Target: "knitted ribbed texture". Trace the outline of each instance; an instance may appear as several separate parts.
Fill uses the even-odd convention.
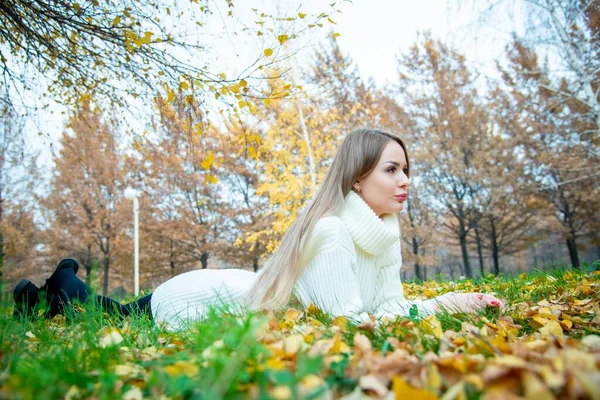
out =
[[[294,288],[294,294],[304,306],[313,304],[334,316],[345,315],[358,321],[369,319],[367,313],[383,316],[408,315],[415,305],[420,315],[432,313],[433,300],[407,301],[404,297],[399,273],[402,262],[400,248],[400,230],[396,215],[387,215],[381,220],[356,193],[350,192],[346,198],[344,209],[340,215],[321,218],[317,223],[308,241],[303,243],[300,261],[302,272]],[[231,269],[227,270],[198,270],[179,275],[160,285],[153,294],[151,304],[153,315],[156,321],[166,323],[170,329],[178,329],[184,320],[201,318],[209,305],[228,305],[236,308],[244,306],[244,297],[254,281],[256,274],[247,271]]]
[[[201,319],[209,306],[224,306],[234,311],[239,310],[243,303],[244,297],[255,279],[256,274],[249,271],[234,269],[217,270],[213,269],[205,269],[192,271],[175,276],[157,287],[151,298],[151,309],[155,321],[166,324],[168,329],[175,330],[186,326],[187,321]]]

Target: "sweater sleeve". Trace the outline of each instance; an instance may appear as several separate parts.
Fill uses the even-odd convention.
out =
[[[354,271],[356,263],[356,255],[353,242],[339,217],[332,216],[319,219],[306,245],[302,248],[300,263],[303,270],[296,283],[294,291],[296,296],[306,308],[311,303],[334,317],[343,315],[358,322],[366,321],[369,317],[364,311],[358,283]]]
[[[412,308],[417,310],[419,316],[425,316],[434,313],[434,299],[424,300],[407,300],[404,296],[402,283],[400,277],[400,270],[402,263],[399,246],[397,246],[397,256],[392,257],[393,262],[382,268],[378,276],[378,281],[382,289],[379,293],[378,297],[375,302],[376,306],[376,313],[377,317],[382,317],[409,316]]]

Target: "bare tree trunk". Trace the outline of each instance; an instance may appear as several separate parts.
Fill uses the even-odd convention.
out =
[[[109,255],[105,255],[104,260],[104,274],[103,291],[103,295],[105,296],[109,296],[108,289],[109,291],[109,273],[110,261],[110,257]]]
[[[576,245],[576,240],[574,236],[575,235],[570,235],[567,239],[567,245],[571,262],[573,268],[578,268],[580,267],[580,263],[578,255],[578,251]]]
[[[174,252],[174,240],[172,239],[170,240],[171,244],[170,251],[170,255],[169,262],[171,278],[175,276],[175,271]]]
[[[253,271],[256,272],[258,271],[258,257],[254,257],[253,262]]]
[[[422,268],[422,273],[423,279],[421,280],[425,281],[427,278],[427,267],[426,269],[424,265]],[[425,251],[423,248],[421,251],[421,256],[425,257]]]
[[[413,235],[412,241],[413,253],[415,257],[415,259],[414,268],[416,277],[420,280],[422,280],[421,269],[419,263],[418,244],[416,239]]]
[[[485,272],[485,268],[484,264],[482,248],[482,242],[477,225],[475,225],[474,229],[475,233],[477,248],[479,261],[480,271],[480,276],[484,276]]]
[[[207,269],[208,263],[209,253],[207,252],[202,252],[201,257],[202,270],[203,269]]]
[[[468,254],[467,239],[467,233],[464,218],[459,218],[459,229],[460,229],[459,233],[460,243],[465,273],[466,276],[470,278],[472,277],[472,273]],[[462,209],[460,213],[462,215]]]
[[[86,270],[86,284],[91,287],[91,282],[93,265],[92,254],[91,250],[92,246],[91,244],[88,244],[87,249],[86,259],[84,261],[84,266]]]
[[[491,232],[492,257],[493,258],[494,268],[494,275],[498,276],[500,272],[499,261],[499,251],[497,243],[497,236],[495,223],[493,219],[494,218],[490,218]]]

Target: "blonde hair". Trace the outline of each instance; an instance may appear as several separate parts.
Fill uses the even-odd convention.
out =
[[[275,309],[285,305],[288,301],[301,271],[300,259],[302,238],[311,234],[318,220],[324,216],[338,215],[343,209],[345,198],[352,188],[354,182],[370,174],[376,166],[386,145],[391,141],[396,141],[404,150],[409,169],[408,153],[402,140],[394,134],[382,130],[370,128],[359,128],[354,130],[344,138],[320,187],[313,198],[303,210],[299,212],[298,216],[284,235],[277,250],[266,262],[247,296],[247,301],[251,308],[258,310],[266,310]]]

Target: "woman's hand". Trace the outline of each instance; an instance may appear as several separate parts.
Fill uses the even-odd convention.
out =
[[[497,307],[501,309],[505,306],[502,301],[492,295],[479,293],[447,293],[441,296],[440,296],[435,299],[437,303],[434,307],[434,312],[445,310],[451,313],[463,312],[468,313],[474,313],[487,307]]]

